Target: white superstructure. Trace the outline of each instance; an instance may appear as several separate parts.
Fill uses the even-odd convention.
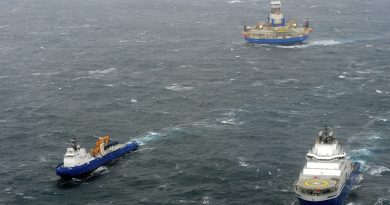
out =
[[[68,147],[66,152],[64,156],[64,167],[73,167],[81,165],[87,163],[93,159],[95,159],[88,153],[87,153],[85,148],[80,148],[80,146],[76,144],[75,140],[74,139],[70,141],[72,141],[72,145],[69,147]]]
[[[66,152],[64,156],[64,161],[63,166],[68,168],[82,165],[88,163],[93,160],[97,158],[100,158],[107,154],[117,150],[124,147],[125,145],[126,144],[121,144],[115,143],[108,145],[108,140],[107,143],[99,143],[101,142],[103,138],[99,138],[99,139],[94,149],[92,149],[91,148],[91,153],[88,152],[87,153],[85,148],[80,148],[80,146],[76,143],[75,139],[70,140],[72,143],[70,147],[68,147]],[[95,155],[90,154],[92,153],[93,154],[95,150]]]
[[[283,20],[284,22],[283,14],[281,10],[281,1],[279,0],[271,0],[270,5],[271,3],[271,10],[269,18],[269,24],[280,24],[284,23]]]

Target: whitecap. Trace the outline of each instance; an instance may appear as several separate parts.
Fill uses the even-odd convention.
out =
[[[251,166],[247,163],[243,161],[239,161],[239,164],[243,167],[248,167]]]
[[[224,117],[216,119],[216,121],[222,124],[233,125],[240,125],[244,123],[243,121],[240,121],[239,117],[237,115],[238,112],[242,112],[242,110],[240,109],[233,109],[228,112],[222,114],[223,116],[227,116],[225,117]]]
[[[375,91],[380,94],[384,93],[383,92],[383,91],[376,89]]]
[[[373,119],[377,121],[387,122],[389,120],[386,118],[377,116],[377,117],[369,115],[368,117],[371,119]],[[379,136],[375,135],[371,137],[376,137],[372,139],[377,139],[381,137]]]
[[[40,162],[47,162],[47,158],[46,160],[45,156],[40,156],[39,159]]]
[[[148,33],[148,30],[146,30],[142,32],[137,35],[138,36],[142,36]]]
[[[0,119],[0,123],[3,123],[7,121],[8,120],[3,120],[5,119],[1,120]]]
[[[390,170],[389,168],[382,166],[372,165],[374,166],[372,166],[368,169],[367,173],[373,176],[382,176],[381,174],[385,172],[389,172]]]
[[[190,125],[203,127],[210,128],[214,128],[212,129],[218,128],[220,128],[218,127],[220,126],[215,123],[209,121],[213,121],[209,119],[204,119],[206,120],[196,121],[198,122],[194,122]]]
[[[264,84],[260,81],[255,81],[257,82],[254,82],[250,85],[253,86],[261,86]]]
[[[367,149],[363,148],[362,149],[352,150],[349,152],[354,156],[369,156],[371,153],[371,151]]]
[[[13,187],[8,187],[6,188],[2,191],[7,192],[9,193],[11,190],[12,192]]]
[[[281,84],[293,82],[298,82],[299,80],[291,78],[289,79],[283,79],[275,80],[274,82],[277,84]]]
[[[109,68],[107,69],[101,70],[97,70],[89,71],[89,73],[93,75],[96,74],[106,74],[114,72],[116,69],[117,68]]]
[[[200,203],[205,204],[210,204],[210,197],[208,196],[203,196],[202,198],[202,202]]]
[[[113,84],[105,84],[105,86],[109,87],[113,87],[115,85]]]
[[[177,84],[173,84],[170,86],[165,87],[166,89],[176,91],[186,91],[193,90],[193,87],[187,86],[182,86]]]
[[[237,3],[242,3],[242,1],[240,0],[230,0],[232,1],[227,1],[232,4]]]
[[[225,120],[221,119],[217,119],[217,121],[223,124],[227,124],[232,125],[238,124],[235,122],[235,119],[227,119]]]
[[[340,77],[338,78],[344,79],[347,77],[343,75],[341,75],[337,77]]]
[[[49,72],[43,73],[35,72],[37,73],[32,73],[31,76],[46,76],[44,77],[55,75],[59,73],[60,72]]]
[[[372,72],[373,71],[356,71],[357,73],[362,74],[368,74]]]
[[[136,99],[131,99],[132,104],[133,103],[137,103],[139,101]]]
[[[383,198],[379,198],[374,204],[375,205],[384,205],[389,204],[386,202],[390,202],[390,200],[388,199]]]

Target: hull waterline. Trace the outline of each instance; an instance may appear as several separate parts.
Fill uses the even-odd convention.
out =
[[[307,35],[303,36],[297,37],[288,38],[274,39],[266,39],[252,38],[246,37],[245,39],[248,43],[257,44],[264,44],[283,45],[290,45],[302,43],[304,40],[308,39],[309,36]]]

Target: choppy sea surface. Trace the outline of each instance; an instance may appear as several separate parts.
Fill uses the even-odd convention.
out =
[[[298,205],[291,187],[305,163],[305,154],[312,145],[319,130],[325,125],[331,126],[350,157],[363,164],[361,179],[347,200],[347,205],[390,205],[390,14],[390,2],[386,0],[357,1],[353,0],[300,0],[283,2],[284,16],[302,21],[309,16],[314,31],[305,44],[292,46],[255,46],[246,44],[240,35],[243,25],[266,19],[269,9],[269,0],[81,0],[1,0],[0,8],[0,204],[227,204]],[[55,175],[55,166],[61,162],[70,138],[75,136],[81,145],[88,149],[94,145],[97,135],[107,135],[121,142],[137,139],[142,145],[139,150],[112,165],[101,168],[91,178],[65,183]]]

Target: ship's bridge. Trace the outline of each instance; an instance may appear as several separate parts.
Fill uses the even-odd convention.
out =
[[[326,127],[325,131],[320,131],[318,135],[318,138],[313,148],[309,151],[307,155],[307,159],[310,160],[315,159],[321,161],[328,161],[344,159],[346,157],[346,153],[345,152],[341,147],[340,143],[333,137],[333,132],[328,132],[328,130]]]
[[[321,144],[321,142],[316,142],[316,143],[312,149],[308,151],[307,158],[308,160],[313,159],[319,160],[322,161],[328,161],[340,159],[345,159],[346,155],[345,151],[341,148],[340,144],[335,139],[334,143],[330,144]]]

